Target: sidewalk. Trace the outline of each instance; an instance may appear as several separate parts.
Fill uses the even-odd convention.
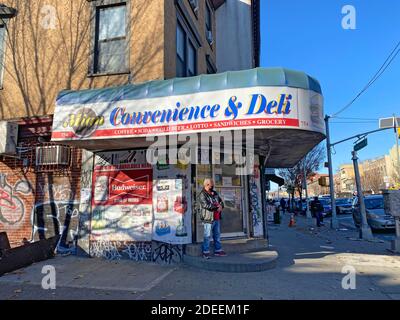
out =
[[[315,220],[308,220],[304,217],[296,216],[296,227],[288,228],[289,216],[285,214],[281,226],[269,225],[270,249],[279,252],[276,268],[262,272],[242,273],[226,273],[203,270],[183,265],[173,267],[127,261],[112,262],[103,260],[69,257],[62,257],[46,261],[45,264],[55,264],[57,269],[57,289],[53,292],[41,289],[41,264],[34,265],[14,274],[0,277],[0,300],[5,299],[131,299],[178,300],[193,299],[197,300],[228,299],[238,300],[247,299],[253,300],[280,299],[325,299],[329,300],[340,299],[348,300],[361,299],[400,299],[400,256],[391,254],[387,249],[390,243],[378,239],[374,242],[360,241],[356,230],[333,231],[327,225],[318,229],[315,225]],[[356,290],[346,290],[342,289],[342,280],[345,275],[342,271],[344,266],[353,266],[356,270]]]
[[[140,262],[134,262],[127,260],[110,261],[98,258],[87,258],[72,256],[58,256],[56,257],[13,272],[0,277],[0,286],[9,285],[19,287],[30,286],[41,287],[41,283],[44,276],[41,271],[43,266],[48,265],[54,266],[56,271],[56,284],[57,288],[70,289],[74,290],[79,289],[91,290],[105,292],[124,292],[132,295],[147,291],[151,289],[176,269],[176,266],[159,265],[154,263]],[[0,291],[0,301],[3,298]],[[22,293],[23,289],[15,289],[22,291],[17,293]]]

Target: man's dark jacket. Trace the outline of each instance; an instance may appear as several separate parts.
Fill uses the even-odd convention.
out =
[[[314,200],[316,199],[312,200],[310,204],[311,210],[311,211],[314,216],[318,214],[322,214],[322,213],[324,209],[322,203],[318,200],[320,199]]]
[[[214,219],[214,212],[217,211],[218,207],[214,202],[218,202],[224,209],[224,204],[221,198],[215,190],[212,191],[212,194],[210,194],[203,188],[199,195],[200,211],[200,217],[203,223],[212,223]]]

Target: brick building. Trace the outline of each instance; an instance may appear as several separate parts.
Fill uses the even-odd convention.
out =
[[[240,53],[230,52],[230,66],[236,70],[257,67],[259,59],[259,1],[247,1],[193,0],[76,0],[72,1],[44,0],[31,1],[19,0],[3,0],[2,5],[13,15],[3,15],[0,21],[0,119],[2,123],[1,138],[8,147],[0,156],[0,231],[6,231],[13,247],[19,245],[26,239],[32,241],[55,234],[62,234],[61,246],[69,247],[77,236],[79,225],[81,182],[87,185],[87,175],[82,174],[82,149],[51,142],[53,116],[58,94],[63,90],[76,90],[106,88],[122,85],[143,83],[149,81],[216,73],[219,68],[216,51],[219,39],[228,40],[224,30],[218,33],[216,20],[217,10],[224,11],[220,19],[220,25],[232,19],[233,14],[240,14],[245,20],[247,27],[240,26],[241,32],[246,36]],[[246,53],[247,60],[242,60],[239,66],[236,61]],[[235,39],[240,46],[241,39]]]
[[[14,246],[25,239],[33,240],[61,234],[59,250],[78,249],[88,255],[116,259],[124,257],[137,260],[179,257],[187,246],[199,247],[203,239],[203,229],[196,199],[205,179],[211,177],[226,204],[224,211],[231,218],[221,220],[222,239],[252,240],[266,245],[267,229],[264,207],[265,181],[265,168],[293,167],[309,151],[325,138],[322,91],[319,82],[305,73],[282,68],[258,69],[260,48],[259,11],[260,2],[256,0],[65,0],[39,0],[35,1],[7,0],[4,4],[17,10],[16,16],[1,23],[3,32],[1,45],[3,85],[0,95],[1,117],[4,129],[1,136],[6,142],[0,167],[3,177],[1,181],[0,228],[8,233]],[[187,139],[164,145],[158,149],[166,156],[152,163],[148,152],[154,141],[175,138],[179,133],[191,135],[190,145],[195,155],[210,159],[209,163],[188,162],[177,152]],[[202,133],[209,135],[215,133],[235,150],[231,152],[197,144]],[[240,162],[244,156],[249,165],[245,166]]]

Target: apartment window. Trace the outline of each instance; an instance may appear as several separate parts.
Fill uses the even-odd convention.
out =
[[[212,11],[207,1],[206,4],[206,12],[205,16],[206,32],[206,38],[208,42],[211,45],[213,43],[213,39],[212,18]]]
[[[5,60],[5,44],[6,30],[5,25],[0,25],[0,88],[2,88],[3,84],[4,62]]]
[[[126,18],[127,12],[126,3],[121,4],[96,8],[95,56],[94,57],[94,73],[119,73],[128,71],[127,40],[127,23]]]
[[[196,48],[192,41],[183,27],[180,22],[177,22],[176,39],[176,49],[177,53],[176,66],[176,77],[184,77],[195,76],[197,73],[197,57]]]

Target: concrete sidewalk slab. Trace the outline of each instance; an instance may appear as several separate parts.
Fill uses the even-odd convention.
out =
[[[36,285],[40,285],[44,274],[41,273],[43,266],[48,265],[54,266],[56,271],[56,287],[80,288],[106,290],[131,291],[141,292],[149,290],[155,286],[176,269],[176,267],[146,262],[136,262],[127,260],[111,261],[94,258],[85,258],[73,256],[57,257],[5,275],[0,278],[0,283],[27,283]]]

